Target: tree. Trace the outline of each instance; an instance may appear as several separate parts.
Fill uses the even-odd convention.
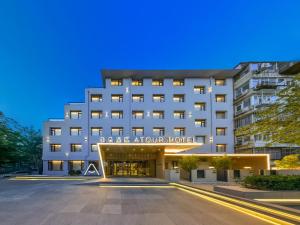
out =
[[[212,158],[211,161],[211,165],[216,168],[214,169],[220,170],[218,169],[222,170],[226,170],[231,168],[232,166],[232,162],[231,158],[226,155],[223,156],[217,156]]]
[[[274,162],[277,168],[286,169],[299,169],[300,167],[300,154],[291,154],[293,155],[288,155],[284,157],[280,160],[275,160]]]
[[[188,172],[189,174],[189,178],[191,182],[191,171],[198,168],[198,157],[194,156],[185,156],[187,157],[183,157],[179,162],[180,165],[182,169]]]

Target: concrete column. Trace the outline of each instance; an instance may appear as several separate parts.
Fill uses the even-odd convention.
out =
[[[165,162],[164,152],[159,152],[158,154],[157,152],[156,167],[156,177],[159,178],[164,179]]]
[[[69,176],[67,175],[69,175],[69,171],[68,162],[66,159],[64,162],[63,160],[63,175]]]

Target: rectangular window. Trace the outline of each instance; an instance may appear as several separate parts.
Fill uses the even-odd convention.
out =
[[[184,86],[184,79],[174,79],[173,82],[173,86]]]
[[[221,94],[223,95],[219,94],[214,96],[216,97],[215,98],[216,102],[225,102],[226,100],[226,95]]]
[[[205,178],[205,170],[197,170],[197,177],[198,179]]]
[[[122,119],[123,117],[123,111],[111,111],[111,118],[114,119]]]
[[[226,134],[226,128],[216,128],[216,136],[225,136]]]
[[[225,79],[215,79],[215,85],[218,86],[225,86],[225,82],[226,84]]]
[[[91,136],[102,136],[103,135],[103,131],[102,127],[91,127]]]
[[[84,161],[76,160],[70,160],[68,163],[69,172],[70,171],[82,171],[84,167]]]
[[[177,136],[185,136],[185,128],[183,127],[175,127],[174,130],[174,135]]]
[[[52,128],[54,127],[50,128],[50,136],[61,136],[62,133],[61,128]]]
[[[61,150],[61,144],[50,144],[50,151],[53,152],[60,152]]]
[[[132,102],[144,102],[144,95],[142,94],[133,94],[132,97]]]
[[[153,119],[164,119],[164,111],[153,111],[152,115]]]
[[[123,102],[123,95],[121,94],[112,94],[111,97],[111,102]]]
[[[185,100],[185,96],[182,94],[174,94],[173,97],[173,101],[176,102],[184,102]]]
[[[132,86],[143,86],[143,80],[141,79],[134,79],[136,80],[132,80]]]
[[[73,111],[70,111],[70,118],[73,119],[80,119],[82,116],[82,111],[77,110],[75,111],[71,110]]]
[[[142,127],[133,127],[132,130],[132,135],[137,136],[143,136],[144,134],[144,128]]]
[[[216,119],[226,119],[226,111],[216,111]]]
[[[156,136],[164,136],[165,134],[165,128],[163,127],[153,127],[153,135]]]
[[[112,127],[111,130],[111,135],[114,136],[123,136],[123,127]]]
[[[216,152],[226,152],[226,144],[216,144]]]
[[[91,144],[91,152],[97,152],[98,151],[97,144]]]
[[[204,136],[202,136],[198,135],[200,136],[195,136],[195,139],[197,143],[205,144],[206,140],[205,142],[206,137]]]
[[[102,102],[103,101],[102,94],[91,94],[90,101],[93,102]]]
[[[123,83],[122,79],[111,79],[111,86],[122,86],[123,84]]]
[[[132,111],[132,118],[137,119],[144,119],[144,111]]]
[[[206,127],[206,119],[195,119],[195,126],[200,127]]]
[[[82,133],[82,128],[80,127],[71,127],[70,130],[70,135],[73,136],[80,136]]]
[[[63,171],[63,161],[57,160],[51,160],[53,161],[48,161],[48,171]]]
[[[162,94],[153,94],[152,97],[152,101],[155,102],[164,102],[165,100],[165,96]]]
[[[98,119],[102,118],[103,115],[102,111],[91,111],[91,118],[94,119]]]
[[[174,111],[173,114],[174,119],[185,119],[185,111]]]
[[[81,152],[82,150],[82,145],[80,144],[71,144],[70,147],[70,151],[73,152]]]
[[[205,111],[206,109],[206,103],[202,102],[197,102],[194,104],[194,108],[197,110],[201,111]]]
[[[163,86],[164,83],[162,79],[153,79],[152,82],[152,86]]]
[[[194,93],[197,94],[205,94],[205,86],[194,86]]]

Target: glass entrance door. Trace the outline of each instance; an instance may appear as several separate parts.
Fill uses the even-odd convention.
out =
[[[109,168],[109,175],[114,176],[131,176],[150,177],[154,177],[155,175],[155,160],[143,160],[139,161],[122,161],[124,162],[118,161],[109,161],[108,170]]]

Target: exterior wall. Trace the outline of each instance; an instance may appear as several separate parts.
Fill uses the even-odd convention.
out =
[[[217,180],[217,175],[216,170],[212,169],[206,169],[204,170],[205,176],[204,178],[197,178],[197,170],[192,170],[192,182],[204,182],[202,183],[209,182],[216,182]]]

